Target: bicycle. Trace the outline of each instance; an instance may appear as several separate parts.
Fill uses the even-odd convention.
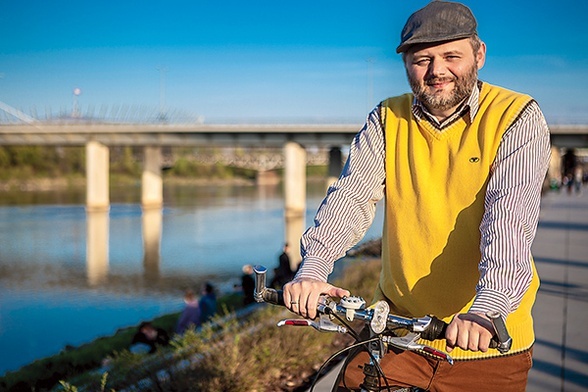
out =
[[[389,347],[416,352],[420,354],[429,355],[452,364],[453,360],[449,354],[418,342],[421,338],[430,341],[443,338],[448,324],[434,316],[425,316],[418,318],[408,318],[392,314],[387,302],[379,301],[367,308],[366,303],[362,298],[356,296],[342,297],[338,303],[327,296],[321,296],[317,305],[318,321],[303,319],[286,319],[278,322],[277,326],[308,326],[323,332],[349,333],[355,339],[355,343],[334,354],[323,363],[309,389],[313,391],[315,385],[326,366],[343,352],[362,346],[366,348],[370,359],[363,367],[364,378],[361,387],[362,392],[394,391],[399,392],[425,392],[417,387],[406,388],[389,385],[379,364]],[[255,286],[254,297],[257,302],[264,302],[285,307],[282,291],[266,287],[266,279],[267,269],[257,264],[254,268],[255,276]],[[502,318],[498,312],[489,312],[487,315],[493,323],[495,333],[490,346],[503,353],[509,352],[512,342]],[[354,320],[361,320],[369,329],[369,336],[367,340],[362,339],[349,324]],[[407,332],[403,335],[395,334],[399,329]],[[346,370],[343,366],[341,374]]]

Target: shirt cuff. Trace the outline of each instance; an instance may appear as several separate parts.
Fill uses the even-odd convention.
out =
[[[489,290],[483,290],[478,292],[474,301],[468,312],[471,313],[481,313],[485,314],[489,311],[498,311],[505,319],[511,311],[510,300],[506,295],[497,291]]]
[[[329,276],[333,269],[333,264],[317,258],[313,258],[309,257],[304,259],[299,270],[296,275],[294,279],[312,279],[324,282],[327,282]]]

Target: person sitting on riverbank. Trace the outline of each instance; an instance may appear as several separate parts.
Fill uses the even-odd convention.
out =
[[[203,290],[203,294],[199,301],[200,311],[201,325],[211,320],[217,311],[217,300],[215,291],[214,286],[210,283],[206,283]]]
[[[290,263],[288,243],[284,243],[283,250],[278,259],[278,267],[274,269],[274,276],[269,286],[276,289],[281,289],[284,284],[291,281],[294,277],[294,271],[292,271]]]
[[[190,328],[196,328],[200,326],[201,322],[201,313],[198,301],[193,290],[189,289],[185,292],[184,298],[185,306],[177,322],[175,332],[178,334],[182,334]]]
[[[255,282],[253,276],[253,267],[249,264],[247,264],[242,267],[243,274],[241,278],[241,287],[243,294],[243,305],[246,306],[250,304],[255,302],[254,296]]]
[[[129,351],[133,353],[142,353],[146,352],[151,354],[156,352],[159,346],[165,346],[169,345],[170,337],[164,329],[155,327],[149,322],[144,322],[139,325],[138,330],[133,337]]]

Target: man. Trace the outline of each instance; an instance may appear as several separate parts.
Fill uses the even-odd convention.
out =
[[[537,225],[541,187],[549,162],[549,130],[538,105],[531,97],[478,81],[478,71],[484,65],[486,46],[477,36],[477,23],[469,8],[459,3],[434,1],[410,16],[403,29],[397,52],[402,54],[407,76],[413,93],[387,99],[369,114],[366,123],[353,141],[348,160],[339,179],[329,190],[317,213],[314,225],[307,230],[301,241],[303,262],[294,280],[284,286],[284,299],[290,310],[305,317],[315,318],[317,298],[322,294],[338,297],[349,295],[347,290],[326,283],[335,261],[360,240],[373,220],[376,202],[386,196],[381,275],[374,300],[386,299],[393,313],[411,317],[433,314],[449,323],[445,340],[432,343],[435,348],[450,351],[456,362],[453,366],[412,352],[388,353],[381,362],[390,385],[416,386],[432,391],[525,391],[534,338],[531,312],[539,282],[530,251]],[[508,356],[489,348],[493,328],[485,315],[490,310],[500,312],[514,340]],[[357,365],[366,362],[358,357],[349,367],[345,385],[357,385],[363,376]]]
[[[255,303],[254,295],[255,287],[255,281],[253,277],[254,270],[251,264],[247,264],[242,267],[241,287],[243,292],[243,305],[246,306],[250,304]]]
[[[200,323],[203,324],[208,322],[212,320],[215,315],[217,311],[217,299],[214,286],[210,282],[206,282],[203,287],[202,294],[199,301],[199,306],[201,311],[200,318]]]
[[[194,329],[200,326],[201,322],[200,321],[201,314],[199,306],[199,301],[192,289],[186,289],[184,296],[184,300],[185,306],[177,321],[175,330],[176,334],[181,334],[185,333],[188,329],[192,328]]]
[[[139,353],[143,352],[142,346],[145,346],[145,350],[151,354],[156,352],[159,346],[168,346],[170,341],[168,334],[164,329],[153,326],[150,322],[142,322],[139,326],[137,331],[133,337],[131,344],[130,351],[134,353]]]
[[[284,284],[288,282],[292,279],[294,275],[290,265],[290,259],[288,253],[288,243],[285,243],[283,247],[282,253],[278,256],[278,267],[274,269],[274,276],[271,282],[270,286],[274,288],[281,289]]]

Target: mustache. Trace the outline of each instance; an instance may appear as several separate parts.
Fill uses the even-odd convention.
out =
[[[426,79],[425,80],[425,84],[428,85],[432,85],[438,83],[452,82],[455,81],[455,78],[451,77],[430,77]]]

